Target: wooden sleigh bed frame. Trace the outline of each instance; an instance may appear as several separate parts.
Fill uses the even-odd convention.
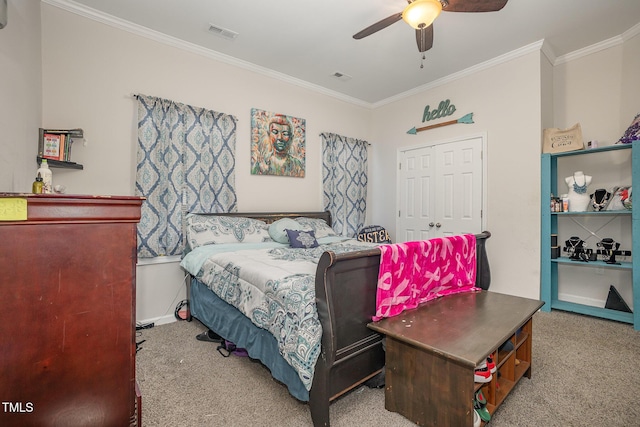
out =
[[[380,249],[374,249],[338,254],[328,251],[323,253],[318,263],[315,280],[316,304],[318,315],[322,328],[321,353],[316,363],[312,386],[309,392],[309,406],[314,427],[330,426],[329,407],[331,402],[370,379],[381,373],[385,363],[385,356],[383,346],[383,336],[367,327],[375,313],[376,305],[376,293],[380,260]],[[486,231],[476,235],[477,272],[476,286],[487,290],[490,283],[490,274],[485,245],[486,240],[491,234]],[[291,212],[287,213],[237,213],[211,214],[254,218],[270,223],[282,218],[295,218],[300,216],[323,219],[331,226],[331,216],[329,212]],[[199,319],[207,328],[211,326]]]

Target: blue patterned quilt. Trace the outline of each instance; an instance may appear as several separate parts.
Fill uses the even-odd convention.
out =
[[[188,271],[204,283],[221,298],[238,309],[257,326],[267,330],[276,338],[281,356],[296,370],[307,390],[311,389],[315,364],[320,353],[322,330],[317,314],[315,300],[315,274],[320,256],[328,250],[338,253],[369,249],[378,245],[343,238],[329,237],[319,240],[320,246],[310,249],[292,248],[287,245],[272,242],[259,244],[211,245],[199,248],[186,255],[181,264]]]

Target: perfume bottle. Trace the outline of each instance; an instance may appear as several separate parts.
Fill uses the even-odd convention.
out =
[[[35,194],[39,194],[43,193],[43,179],[40,173],[38,173],[36,178],[32,185],[32,192]]]

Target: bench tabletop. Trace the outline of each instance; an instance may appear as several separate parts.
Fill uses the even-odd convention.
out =
[[[442,355],[463,365],[476,366],[484,360],[489,354],[513,335],[545,303],[541,301],[487,291],[477,291],[444,296],[428,302],[415,309],[405,311],[396,316],[369,323],[368,327],[387,336],[415,346],[423,350]]]

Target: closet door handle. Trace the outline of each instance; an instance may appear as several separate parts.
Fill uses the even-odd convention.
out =
[[[441,224],[440,223],[436,223],[436,228],[440,228],[441,226]]]
[[[431,221],[428,225],[430,226],[428,227],[433,227],[434,225],[433,221],[432,223]]]

